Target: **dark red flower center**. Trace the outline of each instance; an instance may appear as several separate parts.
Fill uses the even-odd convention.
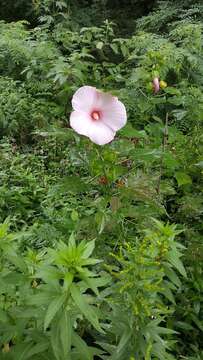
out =
[[[92,111],[91,116],[91,117],[94,121],[98,121],[100,118],[100,112],[98,111]]]

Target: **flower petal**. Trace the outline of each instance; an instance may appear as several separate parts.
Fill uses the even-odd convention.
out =
[[[87,113],[79,111],[73,111],[70,116],[70,126],[78,133],[82,135],[88,136],[88,130],[91,125],[92,125],[92,121],[90,117]]]
[[[104,145],[112,141],[115,135],[115,132],[101,121],[93,121],[91,125],[88,130],[88,136],[92,142],[93,142],[99,145]]]
[[[101,121],[107,125],[114,131],[116,131],[124,127],[127,121],[127,115],[126,110],[124,104],[114,97],[113,96],[111,102],[104,106],[102,110],[102,114]]]
[[[98,109],[102,109],[106,107],[110,107],[113,101],[117,99],[117,98],[113,96],[109,93],[105,93],[101,91],[97,90],[97,94],[95,104]]]
[[[89,86],[83,86],[77,90],[73,96],[72,101],[72,105],[74,110],[79,111],[91,112],[94,107],[95,104],[97,99],[97,92],[96,88]]]

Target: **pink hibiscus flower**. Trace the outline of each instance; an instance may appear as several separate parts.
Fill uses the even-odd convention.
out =
[[[124,104],[115,97],[108,93],[104,93],[91,86],[83,86],[77,90],[73,96],[72,101],[72,105],[74,110],[70,116],[70,126],[78,133],[82,135],[86,136],[93,142],[99,145],[103,145],[109,143],[114,139],[116,132],[120,129],[126,124],[127,118],[126,110]]]

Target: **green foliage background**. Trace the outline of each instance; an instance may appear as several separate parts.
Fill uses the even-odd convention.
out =
[[[17,360],[82,360],[171,360],[176,359],[203,360],[203,279],[203,229],[202,222],[203,204],[202,185],[203,163],[203,118],[202,3],[192,1],[116,1],[112,7],[112,1],[61,1],[43,0],[10,2],[2,0],[0,19],[0,224],[0,359]],[[113,142],[103,147],[98,147],[85,138],[74,133],[69,126],[72,94],[82,85],[91,85],[117,95],[127,108],[128,124],[119,132]],[[152,79],[158,75],[164,85],[156,95],[153,90]]]

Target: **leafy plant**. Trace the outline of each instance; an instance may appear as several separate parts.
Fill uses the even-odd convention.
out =
[[[131,1],[62,1],[43,0],[25,4],[24,0],[13,3],[3,1],[1,9],[0,70],[0,219],[1,225],[0,264],[0,333],[1,357],[9,360],[44,359],[104,359],[141,360],[182,359],[189,360],[202,358],[202,207],[203,203],[202,190],[203,145],[202,128],[203,101],[202,94],[202,3],[189,0],[149,2]],[[76,134],[69,127],[72,94],[82,85],[91,85],[117,96],[125,104],[128,115],[128,123],[116,136],[111,144],[99,148],[84,137]],[[153,79],[158,78],[159,90],[155,92]],[[93,249],[95,254],[102,262],[93,258]],[[19,9],[18,14],[13,13],[15,6]],[[5,22],[17,18],[21,21]]]
[[[81,336],[84,332],[88,323],[99,332],[104,333],[102,326],[99,322],[100,314],[99,306],[102,302],[102,298],[99,294],[99,288],[108,284],[110,278],[104,273],[95,273],[89,267],[96,265],[99,261],[91,257],[94,246],[94,240],[87,243],[83,241],[77,246],[73,234],[69,240],[68,245],[60,241],[57,250],[49,249],[38,252],[28,250],[23,257],[19,254],[15,240],[19,237],[15,234],[7,234],[8,224],[4,223],[1,227],[1,323],[0,329],[3,353],[9,352],[10,358],[21,358],[26,359],[52,356],[56,359],[72,358],[79,359],[84,352],[84,359],[93,359],[94,354],[101,354],[100,350],[87,345]]]

